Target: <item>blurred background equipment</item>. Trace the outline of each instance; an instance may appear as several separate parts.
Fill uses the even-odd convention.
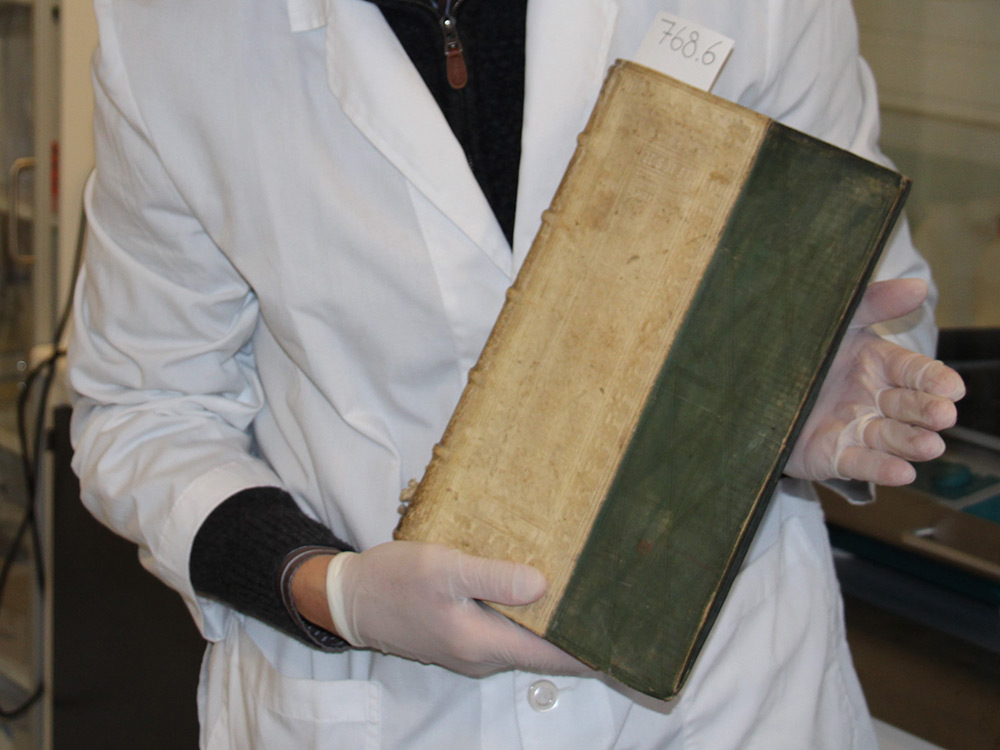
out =
[[[869,61],[879,85],[883,149],[914,182],[907,208],[915,243],[932,266],[940,294],[937,317],[941,330],[938,356],[962,372],[969,394],[959,405],[959,427],[946,434],[947,452],[942,458],[919,467],[917,481],[908,489],[878,489],[879,502],[867,507],[850,507],[835,497],[823,497],[846,608],[849,641],[870,708],[877,717],[948,749],[1000,747],[1000,546],[1000,4],[992,0],[855,0],[863,56]]]

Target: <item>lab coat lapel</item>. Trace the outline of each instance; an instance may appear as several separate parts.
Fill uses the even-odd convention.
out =
[[[618,0],[548,0],[528,2],[525,102],[516,226],[514,234],[514,267],[520,268],[540,225],[542,212],[547,208],[554,195],[576,146],[576,135],[584,129],[607,71],[609,50],[619,6]]]
[[[428,199],[472,240],[508,276],[512,275],[511,251],[499,225],[469,166],[463,151],[436,103],[377,7],[363,0],[326,0],[326,59],[328,83],[345,113],[374,146],[406,176]]]

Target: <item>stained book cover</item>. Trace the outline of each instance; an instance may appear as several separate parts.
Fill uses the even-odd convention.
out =
[[[906,177],[631,62],[613,65],[573,159],[434,456],[396,532],[397,538],[439,542],[476,555],[530,563],[544,572],[550,584],[545,597],[530,606],[495,608],[585,662],[647,695],[669,699],[680,690],[718,612],[906,194]]]

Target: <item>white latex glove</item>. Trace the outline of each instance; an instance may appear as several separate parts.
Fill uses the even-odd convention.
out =
[[[915,279],[901,279],[870,284],[824,382],[815,405],[797,441],[784,471],[787,475],[814,480],[856,479],[894,487],[912,482],[917,474],[909,462],[929,460],[942,454],[945,442],[936,432],[954,425],[957,413],[954,403],[966,393],[961,377],[948,366],[883,339],[867,328],[872,324],[900,317],[918,308],[927,295],[926,283]]]
[[[336,632],[351,644],[438,665],[474,677],[512,668],[551,674],[580,674],[590,671],[581,662],[485,605],[480,600],[512,605],[527,604],[543,595],[547,585],[544,576],[536,569],[526,565],[471,556],[441,545],[404,541],[387,542],[360,553],[338,553],[327,567],[327,599]]]

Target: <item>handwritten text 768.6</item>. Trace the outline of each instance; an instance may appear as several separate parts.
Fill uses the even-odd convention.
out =
[[[697,29],[690,29],[685,25],[678,29],[675,21],[663,19],[667,27],[662,33],[659,45],[667,45],[670,50],[679,54],[688,59],[710,66],[716,61],[717,57],[714,49],[720,45],[722,41],[717,41],[701,51],[701,35]]]

